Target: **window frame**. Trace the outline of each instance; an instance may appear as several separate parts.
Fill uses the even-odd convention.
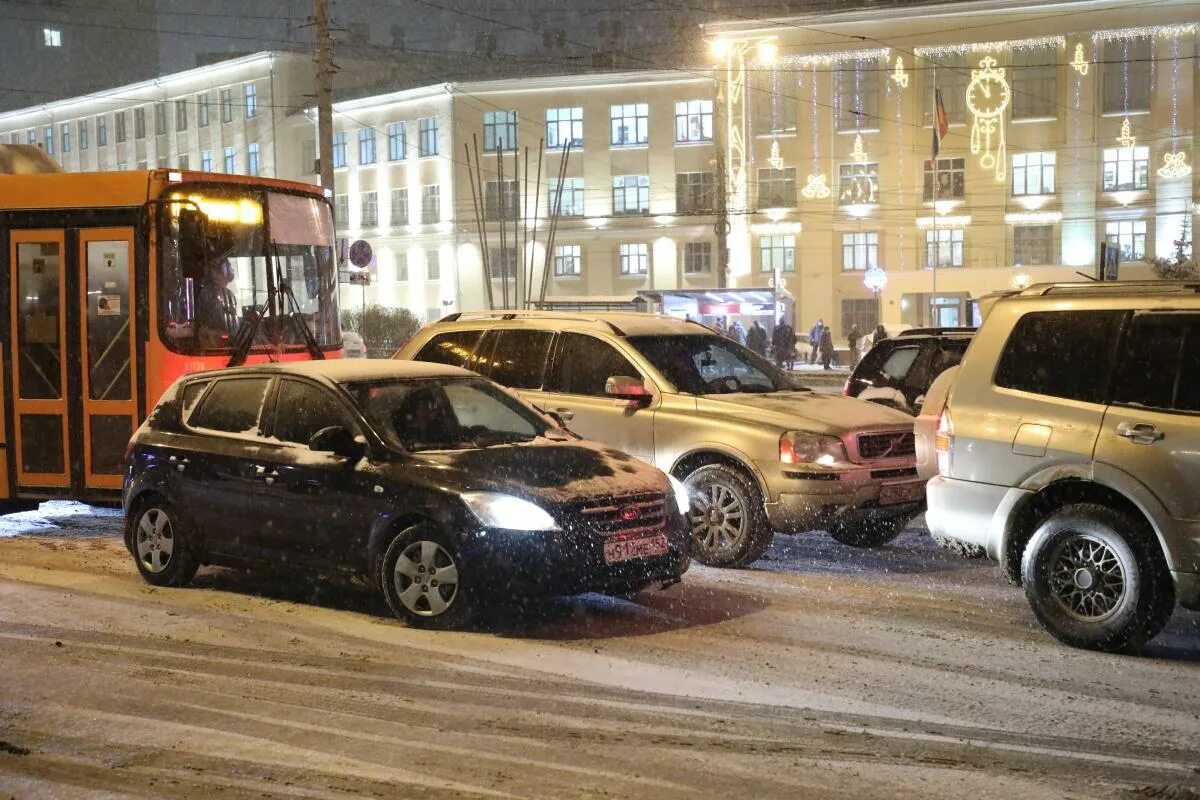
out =
[[[583,146],[583,108],[578,106],[546,108],[546,149],[564,149],[569,141],[572,150],[577,150]],[[563,136],[564,128],[567,136]],[[563,112],[567,112],[564,118]]]
[[[1111,220],[1105,221],[1104,238],[1105,243],[1111,246],[1116,246],[1121,252],[1121,260],[1127,262],[1145,261],[1151,256],[1148,247],[1149,240],[1148,235],[1149,226],[1147,218],[1139,219]],[[1128,239],[1129,249],[1127,254],[1124,240]],[[1121,229],[1127,226],[1128,232]],[[1115,232],[1111,229],[1116,228]]]
[[[387,130],[388,144],[388,158],[389,162],[405,161],[407,157],[407,123],[402,121],[389,123]]]
[[[935,202],[939,200],[964,200],[966,196],[965,189],[966,161],[965,157],[939,157],[934,160],[925,160],[924,165],[923,196],[924,202]],[[949,193],[944,195],[941,190],[944,182],[940,179],[944,174],[949,176]],[[949,163],[947,167],[940,166],[944,163]]]
[[[1054,264],[1054,226],[1050,224],[1028,225],[1014,225],[1013,232],[1013,257],[1012,261],[1014,266],[1044,266]],[[1044,255],[1041,259],[1036,253],[1031,257],[1022,258],[1021,246],[1028,250],[1036,246],[1040,248],[1043,244],[1038,241],[1018,243],[1018,239],[1033,238],[1035,231],[1039,236],[1044,236]]]
[[[649,146],[649,103],[610,104],[610,148],[628,148]],[[633,135],[630,139],[627,134],[632,130]]]
[[[376,128],[369,126],[358,129],[358,165],[372,165],[376,163],[377,156],[376,139]]]
[[[879,231],[855,231],[842,233],[842,272],[862,272],[878,266]]]
[[[245,104],[244,111],[244,118],[248,120],[257,116],[257,91],[256,84],[252,81],[246,83],[244,87],[244,100]]]
[[[777,269],[782,273],[794,273],[796,269],[796,236],[792,234],[773,234],[760,236],[758,249],[760,269],[760,273],[774,273]],[[778,267],[776,261],[782,262]]]
[[[418,158],[434,157],[438,155],[438,142],[439,120],[438,116],[431,116],[418,119]]]
[[[1102,176],[1102,188],[1105,193],[1125,191],[1147,191],[1150,186],[1150,157],[1148,145],[1136,145],[1131,147],[1103,148],[1101,154]],[[1128,172],[1129,183],[1121,182],[1122,170]]]
[[[709,99],[695,99],[675,102],[675,144],[693,144],[710,143],[714,141],[714,102]]]
[[[1056,194],[1056,151],[1033,151],[1013,154],[1011,168],[1012,176],[1011,189],[1013,197],[1052,195]]]
[[[647,216],[650,212],[649,183],[649,175],[617,175],[612,177],[612,215],[617,216]],[[631,192],[635,203],[632,208],[629,203]]]
[[[926,229],[925,246],[925,269],[956,269],[965,267],[965,229],[961,227],[933,227]],[[949,253],[949,263],[942,263],[942,253]],[[933,263],[936,256],[937,264]]]
[[[618,274],[622,277],[647,277],[649,273],[649,244],[644,242],[625,242],[618,244]]]
[[[554,278],[580,278],[582,274],[582,246],[578,244],[556,244],[553,252]],[[572,269],[564,269],[564,264],[570,264]]]
[[[360,218],[359,228],[373,228],[378,227],[379,223],[378,216],[378,195],[377,191],[372,190],[370,191],[360,191],[360,198],[359,208]]]
[[[713,274],[714,249],[712,241],[689,241],[683,243],[683,275],[688,276],[698,276],[709,275]],[[696,267],[695,261],[701,262],[699,268]]]
[[[518,146],[517,111],[484,111],[483,116],[483,150],[488,153],[515,151]]]
[[[346,131],[342,130],[333,132],[332,158],[334,170],[348,167],[348,149]]]

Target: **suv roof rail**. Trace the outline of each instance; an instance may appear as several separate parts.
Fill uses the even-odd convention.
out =
[[[452,313],[438,320],[438,323],[475,319],[487,319],[510,320],[524,318],[571,320],[583,319],[592,322],[607,325],[615,335],[622,336],[626,335],[622,329],[610,321],[584,312],[567,314],[563,312],[536,310],[495,310],[493,311],[481,311],[459,312]]]
[[[1146,294],[1165,293],[1169,294],[1186,293],[1200,293],[1200,281],[1144,280],[1117,281],[1064,282],[1037,284],[1029,287],[1018,293],[1018,296],[1043,296],[1055,294],[1110,292],[1114,293],[1127,292]]]
[[[948,327],[928,327],[912,328],[898,333],[897,337],[924,335],[932,335],[963,334],[974,333],[977,329],[972,326],[950,326]]]

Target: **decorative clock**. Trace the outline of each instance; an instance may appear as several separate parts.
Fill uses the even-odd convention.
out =
[[[980,68],[971,70],[971,79],[967,87],[965,101],[973,119],[970,137],[970,152],[980,156],[980,165],[986,169],[994,169],[997,180],[1004,180],[1006,169],[1006,150],[1004,134],[1004,114],[1011,100],[1010,88],[1005,76],[1005,69],[997,67],[995,58],[988,56],[980,60]]]

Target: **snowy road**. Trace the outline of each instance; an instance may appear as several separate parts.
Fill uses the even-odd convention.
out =
[[[141,582],[117,538],[120,518],[63,511],[0,523],[0,797],[520,797],[775,798],[845,797],[1200,798],[1200,615],[1179,611],[1167,631],[1140,657],[1121,657],[1067,650],[1036,629],[1022,596],[988,565],[942,554],[915,530],[880,552],[850,551],[822,535],[778,539],[764,560],[744,571],[692,570],[681,585],[627,602],[592,596],[550,602],[517,614],[497,611],[476,632],[451,634],[410,631],[391,619],[376,598],[304,580],[204,569],[192,589],[157,590]]]

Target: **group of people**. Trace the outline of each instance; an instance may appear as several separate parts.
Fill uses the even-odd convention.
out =
[[[837,355],[831,327],[819,318],[809,331],[808,341],[810,349],[806,358],[797,352],[797,336],[794,329],[783,316],[770,333],[756,318],[748,330],[739,319],[726,326],[719,321],[714,324],[714,330],[747,347],[765,358],[770,357],[781,368],[793,369],[797,361],[811,365],[819,363],[827,370],[831,370]],[[882,324],[877,326],[868,340],[854,323],[846,335],[849,351],[849,367],[853,368],[858,362],[862,354],[874,344],[889,337]]]

